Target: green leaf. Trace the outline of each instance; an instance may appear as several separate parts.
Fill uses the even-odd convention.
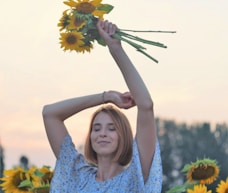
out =
[[[101,38],[97,38],[99,39],[96,39],[99,44],[103,46],[107,46],[106,45],[105,41]]]
[[[46,168],[50,170],[51,167],[47,165],[45,165],[42,167]]]
[[[195,185],[198,185],[200,183],[198,181],[195,181],[191,182],[187,182],[185,183],[186,187],[186,189],[193,189]]]
[[[176,186],[165,192],[168,193],[181,193],[186,191],[186,186],[184,185],[179,185],[181,186]]]
[[[109,4],[101,4],[98,8],[97,6],[97,10],[101,10],[107,12],[105,13],[110,13],[114,7],[115,6],[113,6]]]
[[[186,173],[184,172],[188,172],[191,167],[191,165],[190,164],[186,164],[181,171],[181,172]]]
[[[38,170],[35,170],[34,173],[35,176],[42,177],[44,176],[44,173]]]
[[[21,182],[18,187],[21,188],[27,187],[28,189],[28,187],[32,187],[32,182],[29,180],[25,180]]]

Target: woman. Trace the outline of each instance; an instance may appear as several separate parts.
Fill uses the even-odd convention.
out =
[[[58,193],[142,193],[161,193],[162,172],[159,145],[156,136],[155,122],[152,99],[141,77],[123,49],[119,40],[112,38],[117,28],[115,25],[107,21],[98,21],[97,26],[100,35],[106,43],[112,56],[120,70],[130,91],[122,94],[116,91],[111,91],[74,98],[58,102],[50,105],[46,105],[43,110],[43,117],[47,135],[53,151],[57,159],[54,176],[51,185],[51,193]],[[64,124],[65,120],[75,114],[85,109],[103,104],[110,103],[114,106],[103,106],[95,113],[91,121],[90,128],[86,142],[85,149],[85,157],[77,152],[73,144],[70,136]],[[137,107],[137,114],[136,135],[134,141],[132,135],[129,123],[127,119],[119,109],[127,109],[135,106]]]

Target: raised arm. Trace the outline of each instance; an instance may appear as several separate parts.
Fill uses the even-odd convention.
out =
[[[140,155],[140,158],[144,180],[145,182],[148,178],[151,165],[155,148],[156,132],[155,127],[155,123],[153,107],[153,102],[150,95],[148,90],[143,81],[140,75],[121,46],[121,42],[111,37],[116,31],[116,26],[111,23],[107,21],[99,21],[97,25],[100,34],[106,43],[112,56],[116,62],[134,99],[138,112],[137,119],[137,123],[136,138]]]
[[[106,92],[84,96],[74,98],[65,100],[44,106],[43,111],[43,118],[44,124],[49,142],[54,153],[57,159],[58,158],[60,150],[61,145],[64,139],[68,132],[66,127],[64,123],[65,120],[73,115],[78,113],[83,110],[105,103],[109,102],[114,104],[122,108],[129,108],[134,106],[134,102],[129,92],[123,93],[123,94],[117,91],[108,91]]]
[[[98,93],[100,94],[96,94],[80,97],[78,97],[62,101],[48,105],[44,106],[43,111],[43,119],[46,131],[49,141],[49,142],[56,157],[57,159],[60,151],[60,147],[63,141],[63,140],[68,132],[64,123],[65,120],[71,116],[83,110],[103,103],[103,93]]]

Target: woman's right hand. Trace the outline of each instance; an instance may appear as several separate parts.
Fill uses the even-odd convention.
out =
[[[104,93],[104,101],[107,101],[112,103],[116,105],[117,107],[125,109],[128,109],[135,106],[135,102],[133,97],[132,96],[130,92],[121,93],[117,91],[109,91]]]
[[[116,25],[106,20],[105,21],[99,20],[98,20],[97,24],[97,28],[99,33],[102,38],[106,43],[108,47],[115,45],[121,45],[121,44],[120,40],[116,39],[111,36],[115,34],[117,29],[118,29]]]

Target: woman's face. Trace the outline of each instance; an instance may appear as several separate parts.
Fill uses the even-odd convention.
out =
[[[94,120],[92,125],[92,129],[90,139],[91,137],[91,142],[93,150],[97,153],[97,156],[108,156],[113,157],[113,156],[116,151],[118,147],[118,135],[112,119],[111,118],[107,113],[101,112],[97,114]]]

